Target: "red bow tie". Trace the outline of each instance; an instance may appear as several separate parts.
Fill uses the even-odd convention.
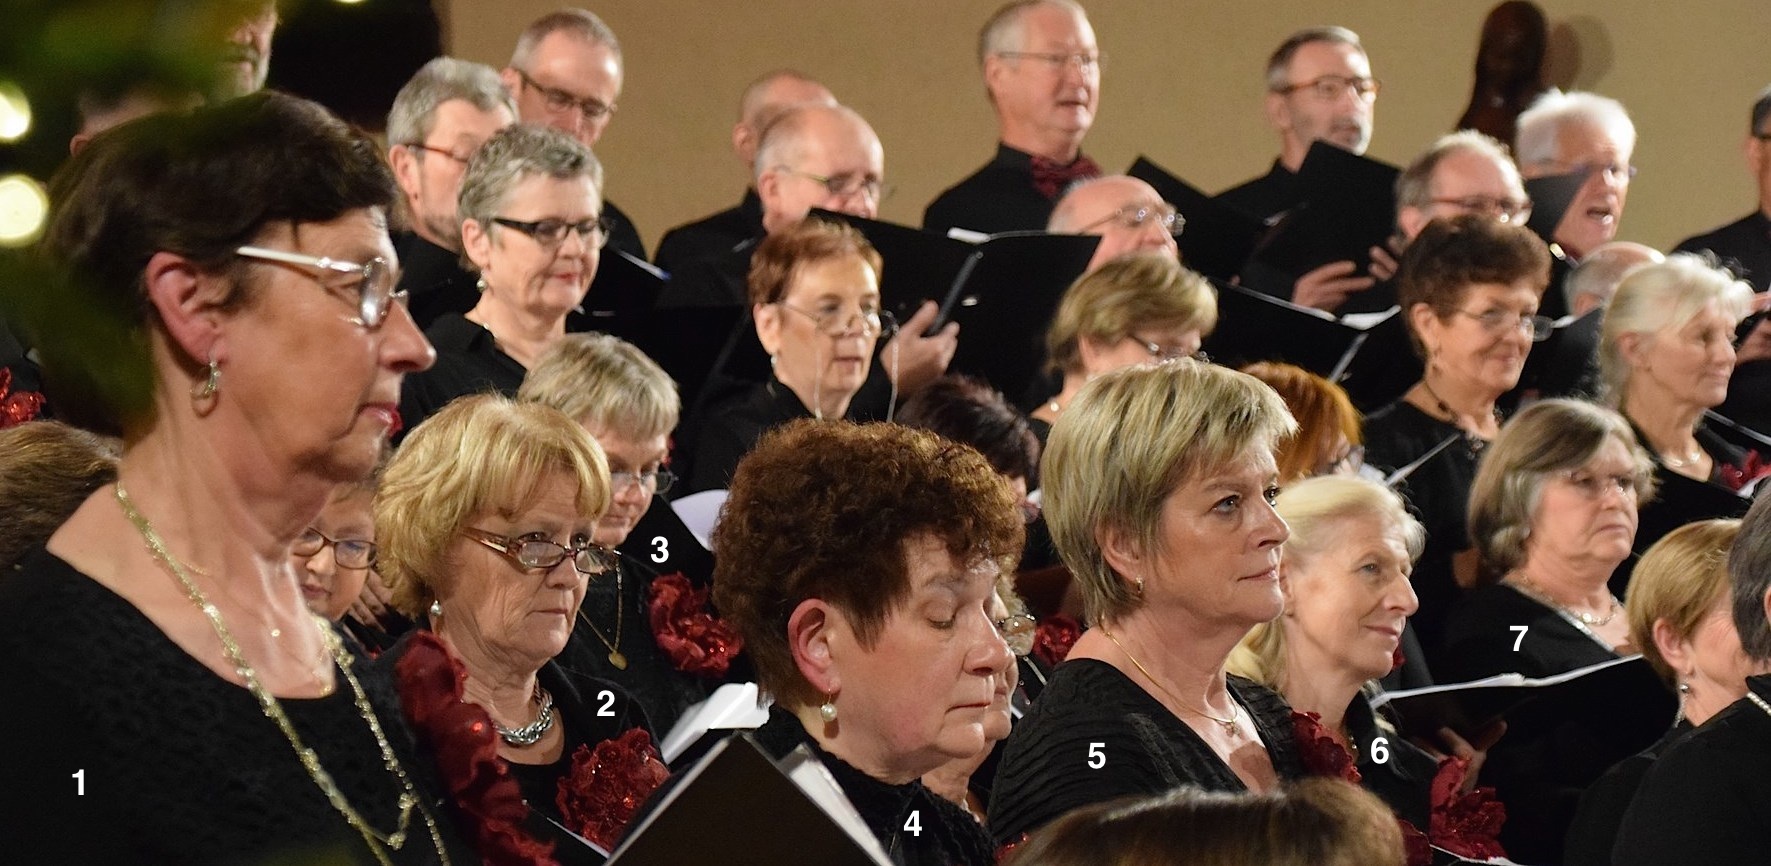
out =
[[[1068,185],[1078,180],[1094,178],[1102,175],[1101,169],[1093,160],[1086,156],[1080,156],[1068,165],[1061,164],[1054,160],[1034,155],[1032,159],[1032,169],[1034,185],[1045,197],[1056,200]]]

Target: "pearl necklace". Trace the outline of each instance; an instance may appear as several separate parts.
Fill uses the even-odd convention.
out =
[[[188,568],[174,558],[152,525],[137,509],[119,481],[114,485],[116,498],[128,520],[140,534],[150,553],[178,580],[190,600],[209,621],[234,669],[257,701],[263,714],[277,725],[307,773],[337,812],[357,831],[379,863],[393,866],[385,849],[401,850],[408,838],[411,813],[416,808],[430,832],[432,844],[445,866],[451,862],[437,825],[397,758],[361,685],[351,669],[352,658],[334,632],[317,616],[312,617],[331,656],[352,690],[355,706],[376,740],[385,767],[400,784],[398,828],[390,834],[377,830],[353,807],[320,762],[317,752],[305,745],[277,698],[266,689],[227,627],[219,610],[188,575]]]
[[[1575,617],[1583,624],[1590,627],[1603,627],[1613,621],[1623,608],[1622,604],[1614,595],[1610,596],[1607,612],[1602,616],[1575,609],[1556,601],[1544,590],[1522,572],[1517,574],[1517,584],[1535,599]]]

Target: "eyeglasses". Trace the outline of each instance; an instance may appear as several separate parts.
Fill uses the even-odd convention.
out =
[[[491,221],[499,225],[519,231],[533,238],[538,244],[550,249],[563,243],[568,233],[577,233],[587,248],[602,248],[608,241],[612,231],[612,223],[604,216],[573,223],[551,218],[529,222],[494,216]]]
[[[1196,349],[1173,346],[1164,346],[1159,342],[1132,335],[1127,338],[1140,345],[1157,361],[1164,361],[1191,357],[1196,360],[1205,361],[1210,360]]]
[[[651,485],[656,493],[662,493],[668,490],[677,478],[669,469],[658,468],[647,472],[614,471],[610,472],[612,491],[621,491],[632,485]]]
[[[1639,474],[1596,474],[1583,470],[1563,470],[1558,475],[1585,498],[1592,501],[1602,500],[1608,493],[1615,491],[1629,498],[1633,498],[1641,493],[1647,483],[1647,476]]]
[[[617,556],[613,551],[588,541],[571,548],[543,539],[514,539],[470,527],[460,530],[462,534],[503,555],[525,569],[550,570],[569,558],[573,560],[574,568],[583,575],[593,577],[612,571],[617,566]]]
[[[1528,222],[1532,209],[1532,203],[1528,200],[1521,200],[1483,196],[1468,196],[1457,198],[1432,198],[1431,203],[1455,208],[1464,213],[1478,213],[1492,216],[1500,222],[1510,224]]]
[[[1499,335],[1514,330],[1528,333],[1533,342],[1540,342],[1548,338],[1554,329],[1554,321],[1547,316],[1517,313],[1500,310],[1492,310],[1482,313],[1474,313],[1457,308],[1454,312],[1475,320],[1484,331],[1492,335]]]
[[[357,276],[355,287],[358,293],[358,315],[350,320],[354,323],[372,329],[378,328],[386,319],[393,302],[406,300],[407,292],[395,290],[394,274],[386,260],[377,256],[366,262],[359,263],[253,246],[241,246],[234,251],[236,255],[246,258],[314,268],[329,273]]]
[[[1554,167],[1559,173],[1570,174],[1589,175],[1596,172],[1604,172],[1609,179],[1615,182],[1624,182],[1634,178],[1639,172],[1639,166],[1621,163],[1603,164],[1591,162],[1582,162],[1570,163],[1557,160],[1546,160],[1538,164]]]
[[[890,313],[865,305],[849,308],[833,303],[821,305],[817,311],[804,310],[782,301],[776,301],[776,305],[812,319],[818,332],[827,336],[843,336],[849,332],[854,323],[858,321],[863,336],[880,334],[887,323],[895,328],[895,320]]]
[[[1023,59],[1039,61],[1054,72],[1062,72],[1066,67],[1073,66],[1083,73],[1099,72],[1104,64],[1105,55],[1099,52],[1051,53],[1012,51],[995,52],[997,56],[1009,59]]]
[[[461,156],[450,150],[433,146],[420,142],[409,142],[404,146],[439,155],[465,166],[469,163],[470,157]]]
[[[1317,467],[1315,475],[1349,475],[1357,473],[1364,466],[1365,450],[1364,446],[1350,446],[1335,457],[1328,460],[1324,465]]]
[[[1289,95],[1299,91],[1306,90],[1316,97],[1323,100],[1335,100],[1350,89],[1360,100],[1371,101],[1375,99],[1381,87],[1381,81],[1370,77],[1353,77],[1334,75],[1324,75],[1310,81],[1288,85],[1274,89],[1277,93]]]
[[[542,85],[525,72],[517,68],[516,73],[525,85],[535,90],[541,95],[548,110],[558,113],[576,109],[588,120],[600,120],[614,114],[617,105],[592,98],[581,99],[570,93],[563,90]]]
[[[1035,618],[1026,614],[1016,614],[992,622],[998,633],[1016,656],[1025,657],[1031,653],[1035,641],[1037,625]]]
[[[877,204],[890,197],[895,188],[877,178],[866,176],[840,175],[831,177],[803,171],[782,165],[777,168],[790,174],[798,175],[822,184],[829,196],[839,199],[848,199],[860,193],[868,200]]]
[[[1078,234],[1090,234],[1093,230],[1110,222],[1115,222],[1123,228],[1137,230],[1152,220],[1171,235],[1180,235],[1183,231],[1187,220],[1171,206],[1163,203],[1156,205],[1145,205],[1120,208],[1111,214],[1085,226],[1078,230]]]
[[[328,546],[332,547],[335,561],[338,567],[350,569],[368,569],[375,563],[378,547],[374,542],[358,539],[335,539],[325,535],[315,528],[309,527],[293,544],[291,552],[300,557],[312,557]]]

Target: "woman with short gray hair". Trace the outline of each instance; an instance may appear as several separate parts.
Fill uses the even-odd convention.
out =
[[[458,200],[465,264],[480,273],[480,299],[468,313],[440,315],[426,332],[439,354],[436,367],[406,381],[399,411],[408,430],[456,397],[487,390],[513,396],[543,353],[565,335],[566,316],[582,303],[599,265],[601,248],[608,239],[608,226],[602,215],[602,168],[589,149],[565,133],[546,127],[519,124],[501,130],[475,151],[462,182]]]
[[[1725,441],[1701,424],[1706,411],[1724,401],[1735,362],[1733,339],[1737,324],[1747,315],[1752,288],[1696,255],[1674,254],[1664,262],[1640,267],[1624,279],[1606,310],[1601,333],[1599,360],[1608,399],[1626,418],[1659,467],[1699,481],[1716,481],[1737,489],[1743,482],[1747,453]]]

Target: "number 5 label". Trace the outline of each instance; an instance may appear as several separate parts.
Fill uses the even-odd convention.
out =
[[[1104,767],[1106,762],[1106,757],[1104,749],[1105,742],[1090,742],[1088,748],[1087,765],[1092,769],[1100,769]]]

